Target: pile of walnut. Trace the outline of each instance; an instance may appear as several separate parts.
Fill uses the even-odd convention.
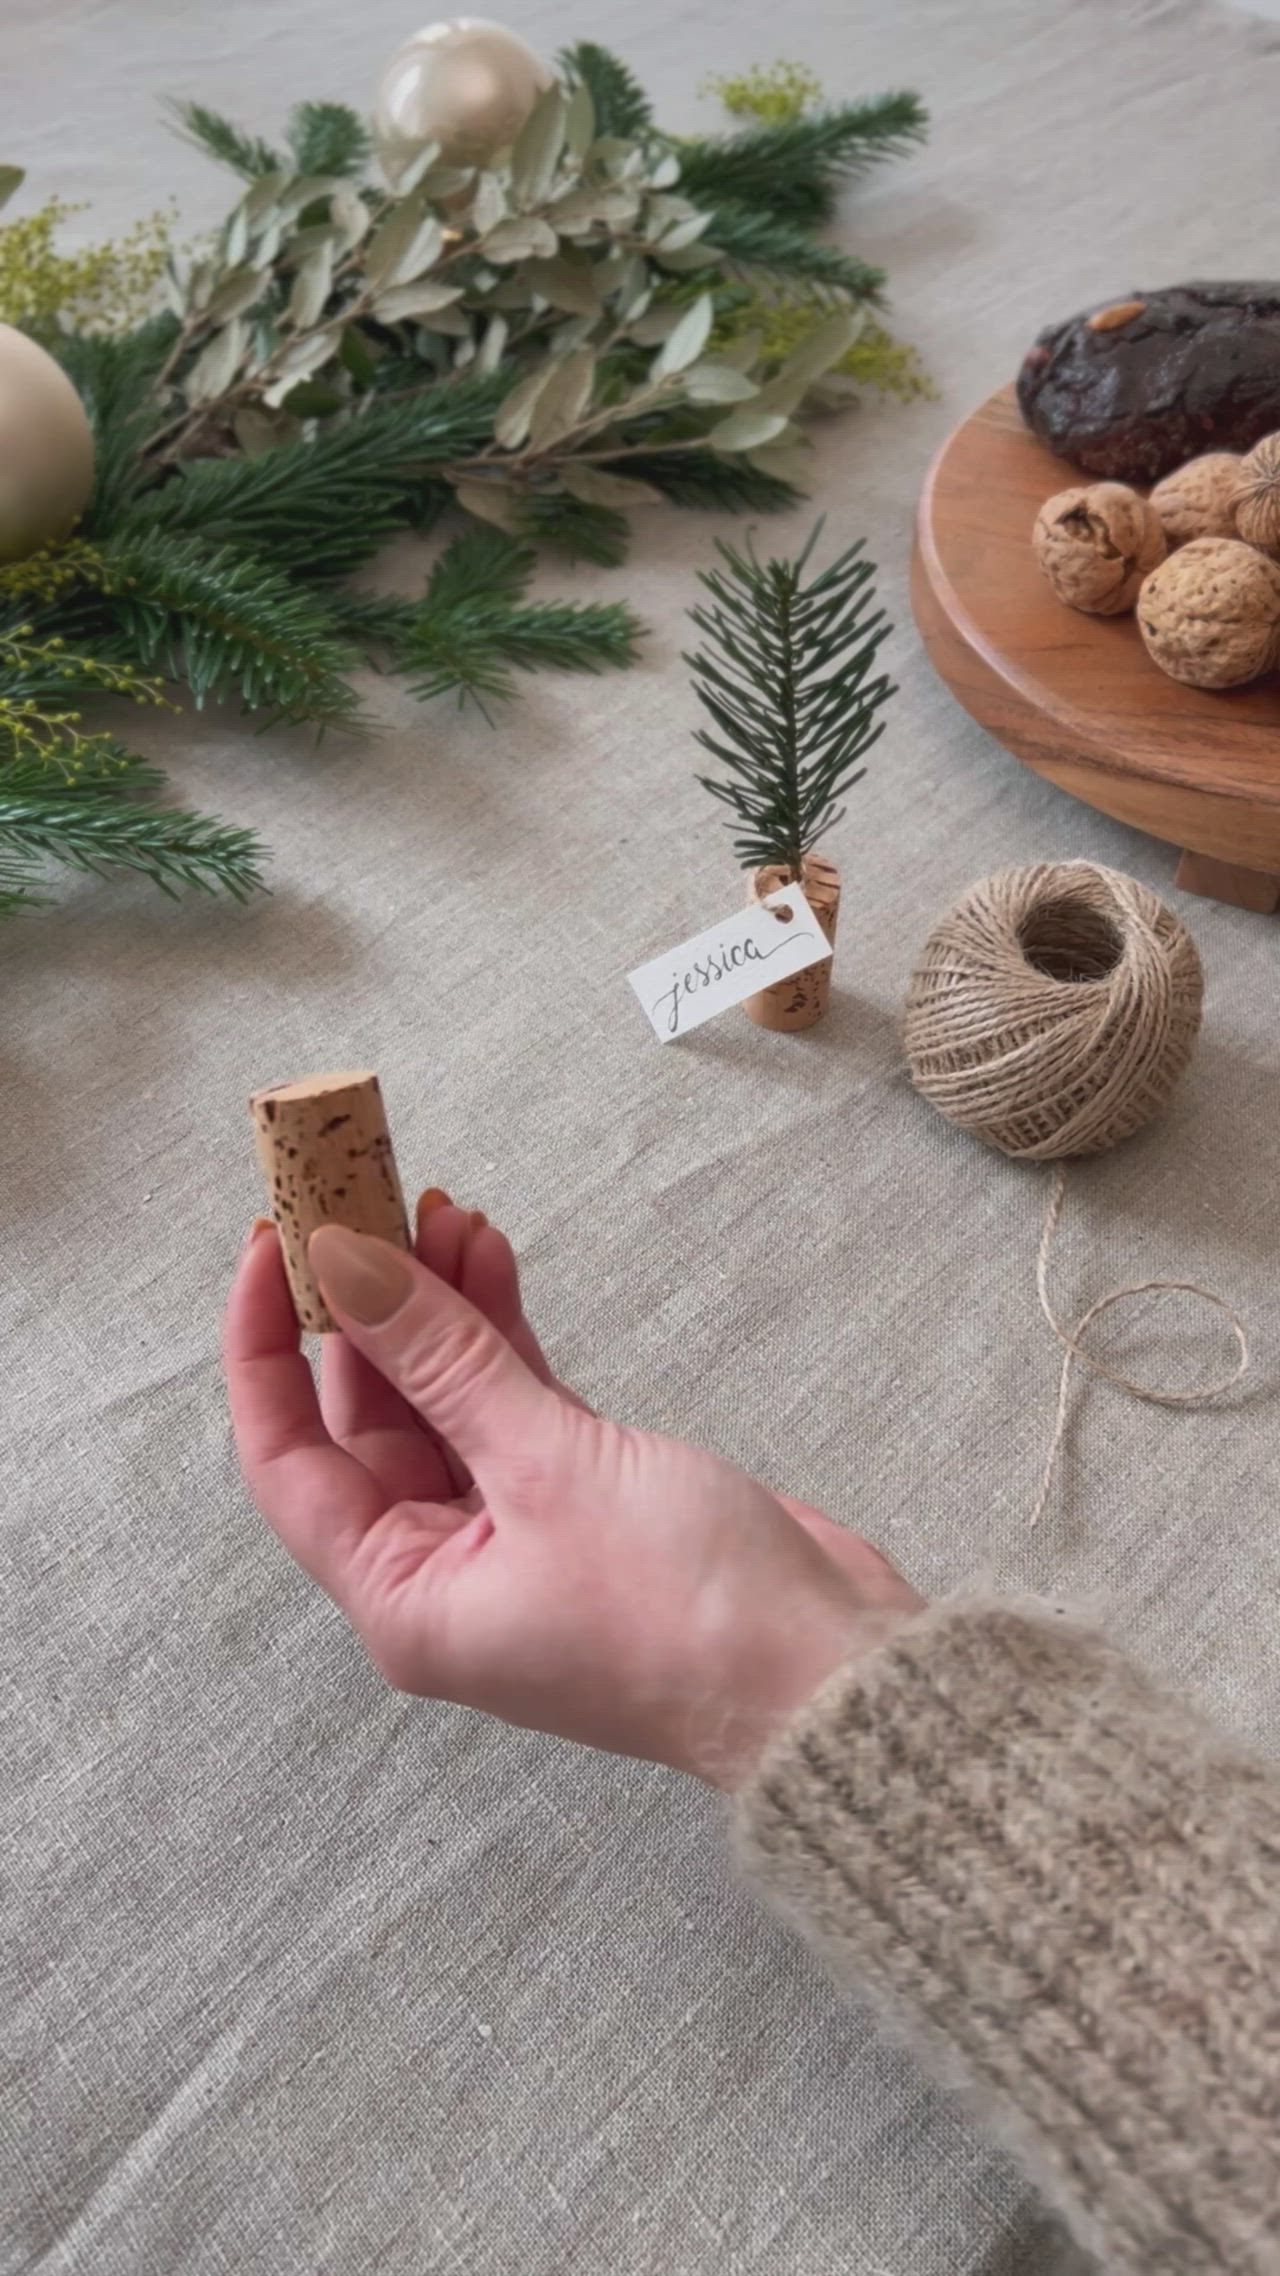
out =
[[[1173,678],[1203,689],[1222,689],[1242,684],[1280,666],[1280,437],[1279,433],[1263,438],[1246,457],[1219,451],[1195,459],[1159,482],[1146,499],[1126,484],[1106,480],[1063,491],[1048,500],[1037,515],[1032,544],[1041,567],[1060,600],[1087,613],[1111,615],[1135,609],[1143,639],[1153,660]]]

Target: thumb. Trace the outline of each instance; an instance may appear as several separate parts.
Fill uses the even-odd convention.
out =
[[[525,1444],[557,1408],[555,1394],[537,1380],[506,1339],[481,1312],[409,1254],[380,1239],[328,1224],[311,1235],[307,1254],[329,1307],[349,1339],[477,1474]]]

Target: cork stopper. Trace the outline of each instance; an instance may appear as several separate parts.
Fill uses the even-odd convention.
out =
[[[347,1070],[309,1076],[260,1090],[250,1100],[258,1155],[280,1236],[288,1280],[301,1328],[323,1334],[337,1331],[307,1261],[307,1241],[319,1225],[337,1223],[408,1249],[410,1243],[403,1199],[377,1075],[369,1071]]]
[[[761,1026],[778,1032],[804,1030],[816,1023],[828,1006],[833,959],[827,958],[746,999],[744,1009]],[[834,864],[818,852],[805,856],[800,882],[806,899],[828,941],[834,945],[840,898],[840,873]],[[755,872],[750,883],[749,898],[760,900],[793,882],[792,872],[782,865],[769,865]]]

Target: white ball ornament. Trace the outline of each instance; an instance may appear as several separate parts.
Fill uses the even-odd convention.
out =
[[[17,330],[0,323],[0,563],[17,561],[68,535],[88,501],[93,485],[94,455],[92,434],[81,400],[65,373],[41,347]]]
[[[483,19],[463,18],[429,25],[412,37],[392,58],[379,84],[374,113],[374,138],[380,162],[393,187],[417,151],[429,142],[438,144],[443,159],[454,165],[482,165],[515,139],[540,96],[553,82],[553,73],[523,41],[502,26]]]

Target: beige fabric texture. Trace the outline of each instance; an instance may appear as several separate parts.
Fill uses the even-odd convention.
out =
[[[0,2270],[52,2276],[703,2276],[1062,2276],[1074,2263],[1020,2178],[731,1879],[716,1802],[679,1781],[390,1695],[249,1510],[232,1462],[215,1358],[219,1304],[258,1191],[245,1098],[254,1086],[329,1064],[379,1069],[406,1182],[438,1182],[511,1228],[553,1360],[598,1405],[708,1444],[870,1531],[928,1592],[980,1578],[1086,1601],[1236,1731],[1280,1741],[1280,1581],[1276,1557],[1277,931],[1267,920],[1183,901],[1208,967],[1206,1026],[1190,1075],[1157,1126],[1075,1176],[1054,1281],[1063,1312],[1122,1280],[1170,1271],[1229,1291],[1251,1321],[1257,1356],[1250,1394],[1228,1411],[1168,1415],[1083,1386],[1046,1521],[1028,1532],[1059,1362],[1036,1308],[1032,1271],[1048,1173],[1013,1167],[943,1125],[908,1087],[896,1031],[913,952],[968,882],[1004,864],[1087,855],[1168,888],[1172,855],[1041,786],[962,716],[923,658],[905,598],[912,513],[928,457],[951,423],[1008,376],[1036,328],[1087,300],[1184,276],[1272,270],[1280,30],[1196,0],[870,0],[863,8],[599,0],[589,17],[545,0],[514,19],[541,50],[586,33],[625,51],[675,127],[695,125],[704,73],[789,52],[813,64],[833,94],[917,84],[935,115],[930,145],[850,197],[841,237],[891,270],[896,319],[938,378],[937,402],[872,407],[824,433],[818,467],[833,542],[865,531],[882,570],[901,696],[831,849],[845,872],[836,995],[819,1030],[781,1038],[732,1013],[677,1047],[654,1042],[625,986],[625,970],[733,908],[742,890],[718,813],[694,782],[694,705],[678,655],[714,521],[655,510],[621,576],[547,572],[545,590],[627,593],[653,629],[631,676],[533,682],[496,728],[373,682],[383,733],[365,746],[250,733],[230,714],[154,725],[154,745],[187,795],[260,827],[274,846],[273,895],[246,912],[87,881],[3,937],[5,1569]],[[217,9],[8,0],[2,151],[112,227],[176,191],[187,228],[223,210],[227,184],[163,127],[159,97],[195,94],[267,131],[298,95],[362,98],[414,18],[384,0],[228,0]],[[1115,1349],[1162,1380],[1180,1361],[1172,1314],[1149,1307]],[[780,548],[808,530],[809,507],[762,530]],[[408,586],[421,564],[409,546],[384,571]]]

